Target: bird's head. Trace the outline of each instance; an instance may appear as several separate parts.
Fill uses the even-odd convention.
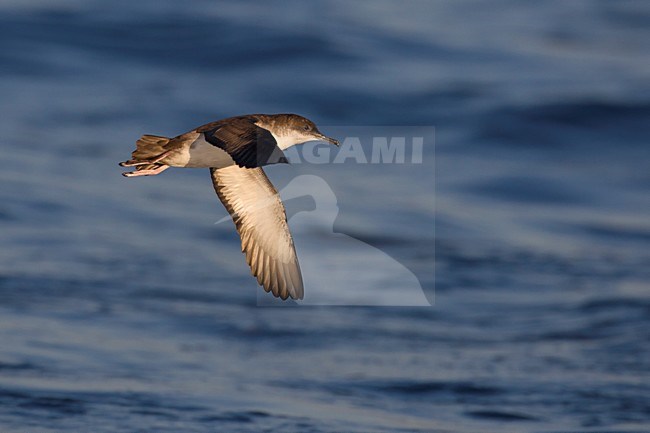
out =
[[[302,116],[294,114],[279,114],[273,116],[273,124],[271,130],[277,141],[280,148],[285,149],[291,146],[311,141],[323,141],[334,145],[339,146],[339,141],[333,138],[326,136],[320,132],[316,125],[310,120]]]

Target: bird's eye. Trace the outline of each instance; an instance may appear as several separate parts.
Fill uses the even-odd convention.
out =
[[[304,125],[303,128],[305,131],[308,131],[312,128],[308,125]]]

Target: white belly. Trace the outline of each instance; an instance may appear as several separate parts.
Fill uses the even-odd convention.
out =
[[[206,168],[210,167],[217,168],[221,168],[233,165],[234,162],[227,152],[205,141],[202,134],[183,152],[182,158],[184,164],[181,166],[195,168]]]

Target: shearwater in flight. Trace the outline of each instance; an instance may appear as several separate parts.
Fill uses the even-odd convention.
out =
[[[303,280],[292,237],[288,227],[285,210],[278,193],[262,169],[265,165],[288,162],[282,151],[292,146],[310,141],[325,141],[338,146],[338,141],[322,134],[311,120],[295,114],[254,114],[228,118],[207,124],[173,138],[144,134],[136,143],[136,150],[132,152],[132,159],[121,163],[122,167],[135,167],[135,171],[122,173],[127,177],[156,175],[171,167],[210,168],[214,189],[233,220],[241,239],[242,250],[253,274],[266,291],[282,299],[302,299],[304,294]]]

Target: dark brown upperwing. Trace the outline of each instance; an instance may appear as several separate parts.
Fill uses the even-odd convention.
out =
[[[227,152],[240,167],[253,168],[278,163],[288,163],[288,161],[271,133],[267,130],[258,126],[254,123],[256,119],[249,116],[241,116],[210,123],[196,129],[196,132],[203,133],[207,142],[220,148]]]

